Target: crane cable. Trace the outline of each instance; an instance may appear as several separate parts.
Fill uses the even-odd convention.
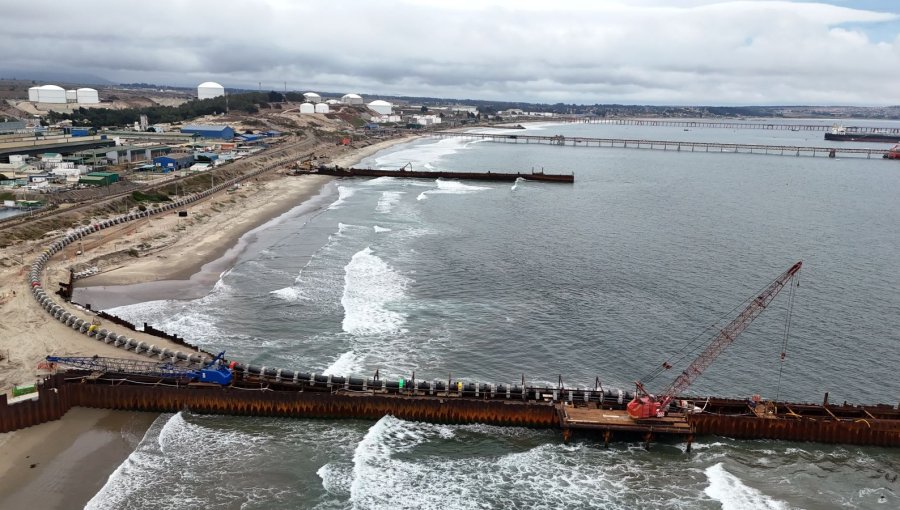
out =
[[[703,348],[706,344],[698,342],[701,340],[708,340],[710,337],[709,331],[712,331],[713,336],[717,335],[724,326],[719,324],[726,324],[733,319],[734,313],[745,307],[753,300],[767,289],[771,283],[769,283],[758,290],[750,297],[745,299],[720,317],[712,324],[703,329],[700,333],[688,341],[680,348],[676,350],[673,356],[668,359],[662,364],[639,380],[645,383],[653,380],[664,372],[690,358]]]
[[[780,388],[786,356],[787,347],[792,319],[792,312],[794,301],[794,286],[793,277],[790,286],[788,301],[788,306],[785,319],[782,347],[780,357],[780,363],[775,400],[777,401],[780,395]],[[797,277],[796,286],[799,286],[799,277]]]

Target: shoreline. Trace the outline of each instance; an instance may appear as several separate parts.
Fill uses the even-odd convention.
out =
[[[327,197],[327,186],[335,179],[327,176],[291,176],[275,171],[245,184],[231,195],[224,191],[188,207],[187,220],[175,214],[153,217],[110,228],[85,239],[82,255],[73,246],[48,264],[46,282],[65,281],[73,261],[106,264],[106,271],[80,281],[76,289],[99,288],[119,301],[126,295],[135,303],[168,297],[190,298],[190,293],[205,295],[252,240],[253,232],[301,207],[322,207],[315,200]],[[133,452],[158,414],[81,408],[75,407],[59,420],[0,435],[0,508],[21,508],[32,506],[48,509],[82,507],[104,486],[110,474]],[[49,353],[147,358],[93,341],[48,317],[31,297],[24,276],[32,260],[49,241],[41,240],[23,244],[17,251],[22,265],[0,267],[0,350],[0,380],[5,388],[34,381],[35,363]],[[353,165],[376,152],[419,137],[413,136],[379,142],[335,157],[336,164]],[[140,241],[152,245],[140,258],[122,254],[121,246]],[[30,325],[24,332],[19,326],[23,321]]]

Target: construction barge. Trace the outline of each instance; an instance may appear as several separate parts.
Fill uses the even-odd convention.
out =
[[[550,174],[534,171],[529,173],[519,172],[515,173],[491,172],[416,171],[404,168],[397,170],[330,167],[321,166],[315,169],[301,170],[294,170],[293,175],[319,174],[340,177],[388,177],[433,179],[449,179],[514,182],[519,179],[531,181],[562,183],[574,183],[574,174]]]

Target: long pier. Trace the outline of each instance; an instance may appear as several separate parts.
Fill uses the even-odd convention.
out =
[[[817,157],[850,157],[870,159],[874,157],[880,159],[884,157],[888,149],[832,147],[800,146],[706,142],[693,142],[687,141],[578,137],[558,135],[554,136],[478,133],[467,133],[440,131],[429,134],[437,138],[459,138],[471,140],[481,140],[497,143],[520,144],[536,144],[578,147],[621,148],[674,151],[684,152],[727,153]]]
[[[719,129],[744,129],[790,131],[830,131],[832,128],[823,124],[805,124],[760,122],[683,120],[660,119],[620,118],[586,117],[558,117],[551,120],[567,123],[646,126],[653,127],[708,128]],[[845,126],[847,133],[870,134],[900,134],[900,128],[893,127]]]
[[[449,179],[492,181],[507,181],[511,182],[520,179],[545,182],[568,183],[574,183],[574,174],[549,174],[542,172],[519,172],[515,173],[501,172],[463,172],[441,171],[417,171],[401,169],[397,170],[376,169],[340,168],[331,168],[322,166],[316,169],[295,171],[294,175],[315,174],[342,177],[388,177],[436,179],[440,178]]]
[[[740,399],[696,398],[681,408],[693,410],[698,402],[704,406],[703,412],[686,414],[677,410],[659,418],[635,420],[628,416],[624,406],[634,397],[623,390],[604,388],[598,383],[593,388],[539,387],[522,384],[488,384],[470,381],[429,379],[338,376],[226,361],[235,378],[229,386],[213,386],[118,373],[52,372],[43,377],[36,392],[9,400],[0,394],[0,433],[59,419],[73,406],[156,412],[177,412],[186,408],[198,413],[331,419],[342,418],[376,419],[389,414],[403,419],[445,423],[474,423],[559,429],[566,440],[577,434],[601,435],[604,441],[636,438],[647,444],[662,437],[691,443],[697,435],[713,434],[738,438],[770,439],[900,447],[900,406],[881,404],[864,406],[847,404],[831,405],[826,394],[822,404],[775,402],[750,402]],[[271,168],[266,167],[152,210],[135,212],[78,228],[50,244],[35,260],[27,277],[33,298],[52,318],[92,339],[144,356],[184,366],[197,366],[210,358],[184,342],[185,351],[175,351],[126,336],[93,322],[93,311],[72,311],[45,292],[43,271],[52,258],[69,245],[106,228],[180,208]]]

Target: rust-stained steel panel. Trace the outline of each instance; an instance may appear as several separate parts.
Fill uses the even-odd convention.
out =
[[[255,391],[244,389],[213,387],[180,387],[113,384],[107,381],[83,382],[78,377],[67,381],[64,373],[48,377],[39,387],[39,400],[7,405],[6,396],[0,394],[0,432],[6,432],[58,419],[73,406],[156,412],[177,412],[186,408],[198,413],[257,416],[336,419],[347,418],[376,420],[388,414],[407,420],[441,423],[482,423],[503,426],[519,426],[537,428],[561,428],[560,417],[553,403],[516,400],[512,401],[438,396],[415,396],[375,393],[353,393],[318,391]],[[877,417],[887,416],[893,419],[854,418],[865,415],[862,407],[840,406],[833,407],[837,416],[852,416],[835,420],[820,406],[790,404],[798,414],[794,417],[782,415],[774,419],[761,418],[751,415],[735,415],[708,413],[688,416],[689,422],[696,435],[715,435],[751,439],[770,439],[900,447],[900,420],[892,418],[899,413],[890,406],[872,406],[864,408]],[[747,403],[720,400],[715,408],[740,410]]]

